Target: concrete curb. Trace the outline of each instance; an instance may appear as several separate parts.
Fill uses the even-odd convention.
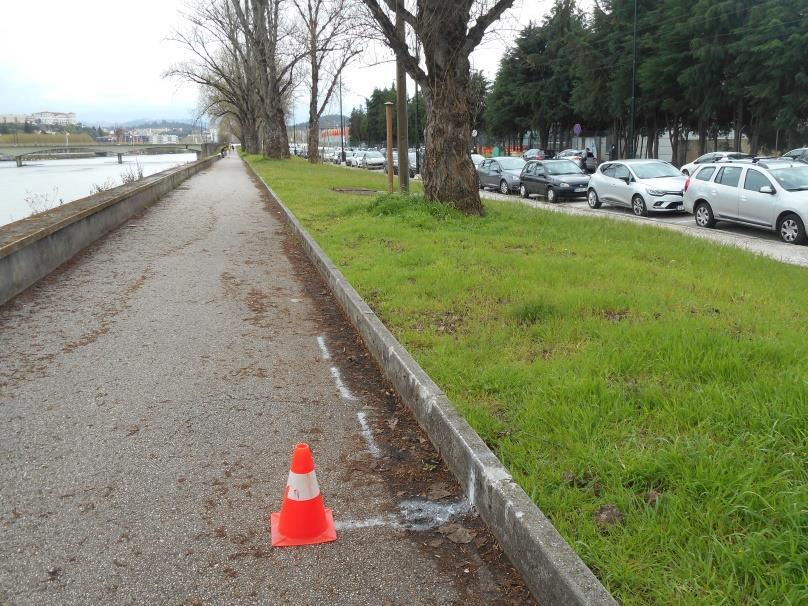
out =
[[[385,375],[408,406],[466,492],[469,500],[476,508],[526,582],[534,596],[542,606],[613,605],[618,604],[540,510],[517,484],[502,464],[455,408],[446,396],[384,325],[266,182],[245,162],[281,209],[286,220],[309,258],[323,276],[346,314],[357,329]]]
[[[73,201],[48,211],[0,227],[0,305],[5,303],[73,257],[84,248],[156,201],[191,176],[210,166],[219,156],[207,158],[149,176],[141,181]]]

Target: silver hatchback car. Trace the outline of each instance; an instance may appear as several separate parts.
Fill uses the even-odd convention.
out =
[[[663,161],[652,159],[644,160],[635,159],[603,163],[590,178],[587,193],[587,200],[590,208],[599,208],[603,204],[611,204],[628,207],[638,216],[647,216],[649,211],[673,212],[683,210],[683,192],[686,179],[672,164]]]
[[[762,161],[757,163],[737,162],[703,165],[686,182],[684,201],[686,211],[695,215],[695,221],[699,226],[711,228],[720,220],[776,231],[784,242],[803,245],[807,241],[805,227],[808,222],[808,165],[794,162],[782,161]]]

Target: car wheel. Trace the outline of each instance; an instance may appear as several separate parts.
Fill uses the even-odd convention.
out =
[[[554,189],[550,187],[548,187],[546,195],[547,201],[550,203],[556,203],[557,201],[557,195]]]
[[[698,226],[708,228],[713,228],[716,223],[713,212],[709,204],[705,202],[697,204],[695,211],[695,221]]]
[[[506,195],[510,192],[509,187],[505,179],[501,180],[499,190],[501,194]]]
[[[790,244],[804,244],[806,241],[805,227],[803,222],[797,214],[788,214],[782,218],[778,227],[778,232],[783,241]]]
[[[632,209],[635,215],[644,217],[648,216],[648,212],[644,201],[641,196],[637,195],[632,200]]]
[[[523,184],[521,185],[520,186],[520,194],[522,198],[529,198],[529,194],[525,185]]]
[[[589,207],[593,209],[597,209],[601,207],[601,203],[597,194],[594,189],[590,188],[588,191],[587,200]]]

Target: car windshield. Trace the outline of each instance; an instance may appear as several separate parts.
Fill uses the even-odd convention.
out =
[[[639,179],[648,179],[668,177],[678,177],[683,176],[676,168],[669,164],[662,162],[648,162],[650,163],[635,164],[631,166],[632,170]]]
[[[544,164],[547,173],[553,175],[578,174],[583,174],[583,172],[574,162],[567,160],[563,161],[555,162],[549,162]]]
[[[366,152],[366,157],[369,158],[383,158],[384,156],[379,152],[376,151]]]
[[[515,158],[503,157],[498,159],[499,163],[504,170],[521,170],[525,164],[524,160],[520,158]]]
[[[772,175],[782,187],[789,191],[808,191],[808,166],[802,167],[785,167],[777,169],[770,169]]]

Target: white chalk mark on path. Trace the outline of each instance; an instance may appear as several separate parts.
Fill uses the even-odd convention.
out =
[[[326,345],[325,340],[323,336],[318,336],[317,341],[323,355],[323,360],[330,360],[331,356],[329,351]]]
[[[339,531],[352,530],[376,527],[401,528],[401,524],[398,520],[396,515],[385,515],[362,520],[339,520],[335,521],[335,529]]]
[[[361,432],[367,446],[367,449],[374,457],[379,458],[381,455],[381,451],[374,438],[372,430],[367,421],[367,414],[363,411],[358,411],[357,416],[362,430]]]
[[[334,522],[336,529],[344,531],[380,527],[409,530],[419,532],[423,532],[433,530],[447,523],[454,518],[464,515],[471,510],[471,506],[466,499],[455,502],[444,503],[418,499],[403,500],[399,505],[399,514],[389,514],[361,520],[343,520]]]
[[[340,393],[343,400],[355,401],[359,399],[352,394],[348,388],[344,384],[341,377],[338,369],[332,366],[330,369],[332,376],[334,379],[336,386]]]

